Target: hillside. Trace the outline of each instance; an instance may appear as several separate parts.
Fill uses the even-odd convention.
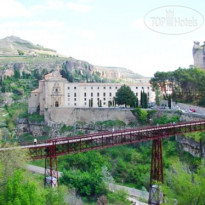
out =
[[[18,69],[20,73],[24,72],[29,73],[36,69],[40,72],[43,70],[47,70],[49,72],[57,67],[63,68],[67,72],[72,73],[76,73],[79,75],[84,74],[88,76],[96,74],[101,78],[105,78],[111,80],[133,81],[136,79],[145,78],[139,74],[135,73],[129,69],[117,67],[106,67],[93,65],[85,61],[80,60],[70,57],[63,57],[54,50],[43,47],[39,45],[35,45],[30,42],[14,36],[10,36],[0,40],[0,75],[3,77],[12,76],[14,72],[14,69]],[[19,51],[23,52],[24,55],[19,55]]]
[[[56,51],[51,49],[45,48],[44,47],[39,45],[35,45],[32,43],[15,36],[10,36],[0,40],[0,56],[18,56],[20,51],[21,53],[19,54],[29,55],[58,55]]]

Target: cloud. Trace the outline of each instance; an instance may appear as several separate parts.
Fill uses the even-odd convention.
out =
[[[4,1],[1,1],[0,12],[0,16],[1,18],[5,18],[22,17],[28,17],[30,15],[28,10],[21,4],[15,0],[8,0]]]
[[[68,2],[67,5],[67,7],[75,11],[82,12],[89,12],[91,10],[91,6],[85,5],[87,4],[80,3]]]

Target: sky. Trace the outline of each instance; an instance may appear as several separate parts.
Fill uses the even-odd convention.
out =
[[[136,0],[28,0],[0,0],[0,39],[12,35],[18,36],[21,38],[56,50],[63,55],[86,61],[95,65],[124,67],[142,75],[150,77],[157,71],[171,71],[181,67],[188,67],[193,64],[192,49],[194,41],[200,41],[202,45],[205,40],[205,27],[203,21],[205,10],[205,4],[200,0],[180,0],[146,0],[142,1]],[[175,19],[175,27],[169,25],[165,26],[163,18],[172,15],[172,20]],[[183,24],[183,20],[187,20],[188,24]],[[169,11],[173,13],[166,13]],[[169,35],[170,33],[176,35]]]

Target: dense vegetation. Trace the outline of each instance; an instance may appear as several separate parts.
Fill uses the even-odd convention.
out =
[[[28,157],[28,153],[24,150],[16,149],[17,150],[12,150],[0,153],[0,204],[3,205],[58,205],[62,205],[67,204],[64,199],[67,192],[65,187],[61,187],[59,190],[55,189],[45,188],[43,186],[43,181],[41,177],[34,175],[30,175],[32,174],[26,172],[25,169]],[[8,147],[7,143],[4,147]]]
[[[198,105],[205,106],[205,92],[204,88],[205,80],[205,71],[201,69],[193,68],[186,69],[184,68],[180,68],[172,72],[156,72],[150,82],[156,91],[160,88],[161,90],[166,91],[166,86],[174,90],[172,96],[173,100],[177,102],[190,103]]]
[[[90,201],[95,201],[103,196],[109,199],[109,194],[106,188],[106,183],[113,183],[113,182],[133,187],[144,190],[148,190],[149,184],[151,156],[151,142],[145,142],[134,145],[123,146],[101,150],[102,151],[93,151],[65,156],[59,158],[59,164],[60,168],[63,172],[63,177],[61,178],[61,182],[71,188],[75,188],[76,190],[81,196]],[[185,153],[178,147],[174,137],[163,140],[163,159],[165,175],[165,184],[162,189],[166,195],[167,200],[172,204],[173,199],[177,199],[180,204],[195,204],[193,203],[188,203],[187,195],[192,196],[194,202],[199,198],[199,204],[203,204],[204,197],[202,191],[204,187],[204,168],[203,160],[199,158],[194,158],[189,154]],[[177,115],[169,118],[165,115],[159,118],[156,118],[152,121],[156,124],[161,124],[173,122],[177,122],[179,120]],[[184,194],[181,190],[187,185],[192,186],[190,190],[187,186]],[[190,177],[194,175],[194,179]]]

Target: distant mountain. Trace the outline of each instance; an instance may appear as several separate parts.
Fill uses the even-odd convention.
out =
[[[38,45],[35,45],[32,43],[15,36],[11,36],[1,39],[0,40],[0,56],[10,56],[23,55],[21,54],[27,55],[31,55],[35,56],[42,55],[58,55],[56,51],[51,49],[45,48],[44,47],[37,44]]]
[[[70,57],[64,57],[60,55],[54,50],[38,45],[39,44],[35,45],[32,43],[15,36],[10,36],[0,40],[0,76],[12,76],[14,69],[19,69],[20,73],[24,72],[29,73],[34,69],[38,69],[40,73],[44,68],[49,72],[53,70],[57,67],[62,67],[71,73],[75,73],[75,71],[80,71],[77,73],[86,73],[89,75],[96,73],[103,78],[114,80],[134,81],[135,79],[144,78],[142,75],[135,73],[129,69],[118,67],[111,67],[99,66],[93,65],[85,61],[80,60]],[[23,52],[24,55],[20,56],[18,52]]]

